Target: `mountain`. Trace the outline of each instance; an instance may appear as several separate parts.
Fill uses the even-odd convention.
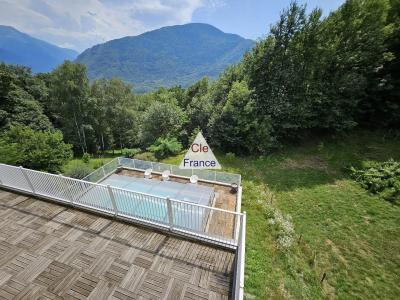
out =
[[[119,77],[125,81],[133,84],[136,92],[145,92],[163,86],[181,85],[186,87],[205,76],[214,78],[229,65],[239,61],[245,52],[253,47],[255,42],[237,35],[225,33],[208,24],[190,23],[190,24],[165,27],[136,36],[131,36],[109,41],[95,46],[86,50],[78,56],[76,61],[85,64],[88,69],[89,79]]]
[[[15,64],[27,66],[31,68],[33,72],[46,72],[50,71],[65,60],[73,60],[77,57],[78,53],[72,49],[61,48],[41,40],[32,37],[15,29],[15,28],[8,26],[0,25],[0,61],[10,64]]]

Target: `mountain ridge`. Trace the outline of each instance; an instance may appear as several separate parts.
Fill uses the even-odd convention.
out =
[[[0,61],[10,64],[24,65],[31,68],[33,72],[46,72],[50,71],[67,59],[69,60],[73,60],[78,56],[78,52],[74,50],[60,47],[39,39],[33,37],[14,28],[14,27],[6,25],[0,25]]]
[[[129,36],[116,39],[88,48],[77,57],[76,61],[85,64],[88,69],[88,75],[90,79],[119,77],[125,81],[133,84],[134,88],[137,92],[146,92],[162,86],[171,86],[176,85],[187,86],[207,75],[213,79],[228,66],[240,60],[245,52],[249,50],[254,46],[255,42],[231,33],[225,33],[212,25],[201,23],[188,23],[190,24],[168,26],[146,32],[136,36]]]

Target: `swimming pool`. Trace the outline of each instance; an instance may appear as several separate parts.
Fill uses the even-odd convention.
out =
[[[113,194],[116,204],[119,213],[129,216],[144,219],[150,221],[163,223],[169,226],[168,210],[166,197],[184,202],[179,202],[171,201],[171,205],[174,225],[176,227],[188,228],[202,232],[204,231],[210,210],[204,207],[190,205],[190,203],[200,204],[205,206],[209,206],[214,196],[214,188],[196,184],[163,181],[112,174],[100,183],[103,185],[108,185],[121,189],[113,189]],[[80,197],[79,202],[83,203],[87,202],[93,204],[93,200],[100,208],[112,210],[112,202],[109,194],[105,192],[102,187],[93,187]],[[144,193],[149,195],[138,194]],[[128,191],[137,192],[132,193]]]

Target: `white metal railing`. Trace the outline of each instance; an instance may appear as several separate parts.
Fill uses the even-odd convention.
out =
[[[233,300],[242,300],[244,296],[245,262],[245,250],[246,228],[246,213],[245,211],[240,220],[239,236],[235,260],[236,260],[234,273],[233,292]]]
[[[83,180],[96,183],[115,172],[119,166],[119,158],[114,159],[95,170],[91,173],[86,176],[81,180]]]
[[[216,208],[173,199],[160,197],[149,194],[141,193],[67,177],[4,164],[0,164],[0,186],[57,201],[118,217],[128,221],[139,223],[167,230],[174,233],[220,245],[229,248],[236,249],[239,244],[240,237],[235,234],[237,225],[243,227],[243,214]],[[110,164],[107,170],[111,170],[114,164]],[[106,170],[103,175],[107,174]]]
[[[109,166],[105,174],[101,167],[85,177],[82,180],[93,182],[97,182],[106,176],[112,173],[111,171],[115,172],[118,167],[119,166],[141,170],[145,170],[150,168],[156,172],[162,172],[166,170],[170,171],[172,175],[187,177],[189,177],[193,175],[197,175],[201,181],[202,180],[226,184],[236,183],[239,187],[241,183],[241,178],[240,174],[236,174],[224,172],[220,172],[208,170],[196,169],[179,169],[179,167],[175,165],[168,164],[156,162],[133,159],[123,157],[118,157],[102,167]]]

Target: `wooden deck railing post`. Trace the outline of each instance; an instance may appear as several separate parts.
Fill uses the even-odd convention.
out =
[[[115,199],[114,194],[110,185],[107,185],[107,188],[109,193],[113,208],[115,216],[116,215],[118,214],[118,211]]]
[[[33,193],[34,194],[36,194],[34,187],[26,172],[22,166],[19,167],[24,177],[27,182]]]
[[[170,198],[167,197],[166,199],[167,203],[168,217],[169,224],[170,228],[170,230],[172,230],[174,225],[173,216],[172,204]]]

